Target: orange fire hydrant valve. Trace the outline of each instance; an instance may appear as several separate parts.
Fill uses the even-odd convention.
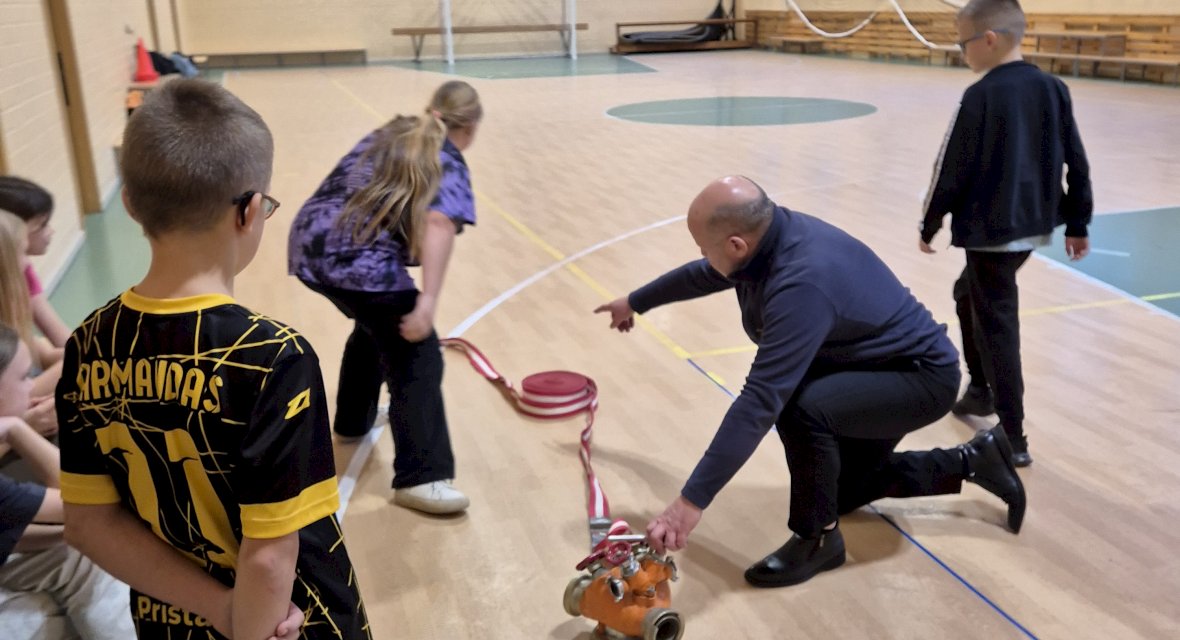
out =
[[[679,640],[683,634],[683,625],[680,615],[671,608],[670,582],[677,580],[677,570],[672,558],[657,556],[647,544],[645,536],[632,534],[624,523],[616,523],[611,532],[577,568],[586,572],[572,580],[566,588],[564,600],[565,609],[571,616],[582,616],[598,622],[597,631],[600,636],[612,638],[641,638],[645,640]]]

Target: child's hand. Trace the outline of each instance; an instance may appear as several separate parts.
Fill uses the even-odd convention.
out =
[[[1066,254],[1070,257],[1071,261],[1077,261],[1087,256],[1090,250],[1088,237],[1066,237],[1065,244]]]
[[[593,313],[610,313],[611,317],[610,329],[616,329],[621,332],[629,332],[635,325],[634,312],[629,303],[627,297],[621,297],[613,301],[602,305],[595,309]]]
[[[38,433],[43,436],[48,437],[55,435],[59,430],[54,399],[51,395],[47,397],[32,400],[31,405],[24,417],[28,424]]]
[[[279,624],[273,636],[268,640],[298,640],[304,620],[303,612],[294,603],[290,603],[287,618]]]
[[[7,443],[12,432],[17,429],[23,428],[27,426],[22,419],[15,417],[0,417],[0,443]]]
[[[921,252],[927,254],[933,254],[937,251],[931,247],[928,243],[919,238],[919,242],[918,245]]]
[[[399,325],[399,332],[404,339],[410,342],[420,342],[430,336],[433,330],[433,310],[426,305],[419,303],[411,313],[403,316]]]

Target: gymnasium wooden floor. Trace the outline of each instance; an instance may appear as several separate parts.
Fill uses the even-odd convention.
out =
[[[941,234],[937,256],[918,254],[916,224],[935,155],[963,88],[975,78],[967,70],[737,51],[636,58],[658,73],[473,81],[488,115],[468,157],[478,195],[479,224],[458,239],[438,316],[440,334],[461,326],[509,378],[564,367],[596,377],[601,390],[595,464],[616,512],[640,529],[674,497],[706,446],[731,400],[716,383],[736,393],[752,356],[730,294],[652,312],[643,331],[614,335],[591,309],[698,255],[680,217],[699,189],[716,176],[738,172],[759,181],[778,202],[835,223],[872,245],[941,321],[954,321],[950,291],[963,260]],[[763,591],[746,587],[741,572],[787,538],[788,476],[779,441],[772,435],[710,508],[682,554],[673,604],[686,618],[686,638],[1180,638],[1180,396],[1180,319],[1046,260],[1033,259],[1021,274],[1028,424],[1035,465],[1021,472],[1031,500],[1023,533],[1016,537],[1003,530],[1003,503],[971,485],[959,496],[881,503],[843,520],[849,564],[798,587]],[[385,434],[361,472],[343,524],[377,639],[588,639],[593,623],[564,614],[562,592],[587,549],[581,473],[576,454],[578,420],[544,424],[522,420],[459,356],[449,355],[445,389],[461,487],[473,500],[467,515],[452,519],[426,518],[390,504],[392,445]],[[396,113],[419,113],[444,75],[389,66],[230,72],[224,83],[262,113],[276,135],[277,157],[272,193],[285,204],[270,224],[259,257],[238,283],[239,300],[299,327],[319,351],[330,396],[335,393],[339,353],[351,326],[331,305],[285,274],[288,220],[337,160],[361,136]],[[1071,79],[1075,108],[1090,158],[1099,213],[1176,206],[1180,181],[1180,91],[1166,87]],[[792,126],[708,127],[644,124],[607,117],[606,110],[623,103],[714,96],[781,96],[833,98],[872,103],[879,111],[853,120]],[[955,445],[988,424],[947,418],[904,441],[903,449]],[[337,465],[343,474],[356,447],[338,446]],[[522,288],[517,285],[548,268],[553,271]]]

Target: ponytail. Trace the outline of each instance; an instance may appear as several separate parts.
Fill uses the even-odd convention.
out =
[[[439,155],[447,132],[444,123],[431,115],[421,116],[397,116],[378,131],[374,143],[357,162],[372,164],[373,174],[368,184],[349,199],[338,222],[341,228],[349,229],[355,242],[365,244],[373,242],[381,232],[388,231],[398,236],[412,257],[418,259],[425,219],[431,203],[439,187],[442,172]]]

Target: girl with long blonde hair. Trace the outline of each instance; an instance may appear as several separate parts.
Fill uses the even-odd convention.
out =
[[[25,222],[27,235],[26,251],[28,256],[45,255],[54,233],[51,223],[54,205],[52,195],[38,184],[16,176],[0,176],[0,211],[10,212]],[[49,303],[48,298],[33,267],[26,261],[24,273],[28,285],[33,323],[54,347],[64,348],[72,330]]]
[[[35,401],[52,395],[60,374],[60,364],[62,357],[62,349],[54,347],[45,340],[35,336],[33,315],[28,284],[26,277],[28,237],[25,221],[6,211],[0,211],[0,322],[13,328],[30,349],[35,374],[32,395]]]
[[[428,513],[454,513],[467,509],[468,498],[452,486],[455,470],[441,390],[443,364],[433,319],[455,236],[475,221],[474,199],[463,151],[473,142],[483,113],[477,92],[466,82],[450,81],[438,88],[424,114],[396,117],[361,140],[336,165],[294,219],[288,242],[289,272],[313,290],[325,296],[355,323],[343,354],[333,430],[343,441],[366,435],[376,419],[378,398],[383,380],[390,388],[389,418],[395,446],[393,487],[397,504]],[[421,265],[420,291],[406,267]]]

